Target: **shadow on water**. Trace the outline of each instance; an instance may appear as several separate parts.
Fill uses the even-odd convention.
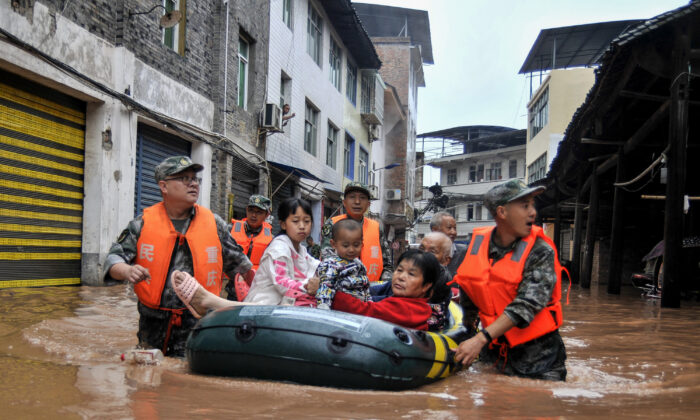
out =
[[[160,366],[127,365],[119,361],[119,354],[136,344],[137,308],[125,285],[110,287],[18,289],[0,291],[3,304],[0,310],[0,367],[3,373],[0,400],[7,418],[188,418],[192,417],[229,418],[234,416],[259,417],[409,418],[520,417],[591,417],[596,416],[687,417],[700,410],[700,358],[699,351],[700,304],[684,301],[682,309],[661,309],[658,301],[642,299],[635,290],[624,288],[621,296],[608,296],[604,290],[572,290],[562,332],[568,351],[568,379],[564,384],[501,376],[492,366],[479,364],[446,380],[408,392],[350,391],[253,380],[191,375],[183,360],[169,358]]]

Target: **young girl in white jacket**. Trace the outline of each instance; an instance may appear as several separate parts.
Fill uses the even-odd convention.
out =
[[[315,274],[319,261],[312,257],[301,244],[310,233],[313,222],[311,207],[306,200],[299,198],[288,198],[281,202],[278,211],[278,217],[282,231],[272,241],[268,246],[263,255],[249,291],[244,301],[267,305],[277,305],[316,306],[316,298],[306,293],[305,287],[308,282]]]

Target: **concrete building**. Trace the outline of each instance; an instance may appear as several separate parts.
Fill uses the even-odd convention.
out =
[[[373,116],[378,121],[368,124],[363,118],[364,83],[369,80],[374,93],[378,69],[381,64],[371,42],[348,1],[312,0],[272,0],[270,10],[270,32],[267,101],[276,104],[290,104],[289,118],[280,132],[269,132],[265,139],[265,155],[273,174],[270,190],[275,208],[281,199],[287,196],[299,195],[311,200],[315,220],[312,235],[318,242],[322,221],[340,207],[341,191],[346,183],[355,180],[367,182],[369,176],[370,126],[381,122],[381,108]]]
[[[506,127],[488,126],[467,126],[452,128],[419,135],[419,138],[438,138],[445,141],[462,143],[462,153],[438,156],[429,160],[429,164],[440,169],[440,185],[444,194],[450,198],[444,210],[453,215],[457,223],[457,241],[464,242],[468,241],[474,228],[493,224],[491,215],[483,205],[483,195],[494,186],[507,180],[515,178],[524,179],[525,173],[525,145],[526,129],[518,130]],[[416,224],[416,237],[412,242],[419,242],[420,238],[430,231],[429,222],[436,209],[432,208],[422,214],[421,221]],[[425,209],[430,206],[430,200],[433,195],[426,188],[418,208]]]
[[[3,251],[1,287],[101,283],[102,264],[110,245],[130,220],[145,207],[160,199],[152,168],[166,155],[187,154],[207,168],[202,173],[200,203],[227,217],[234,213],[231,190],[233,169],[243,162],[254,179],[249,190],[257,190],[258,168],[264,163],[257,147],[258,114],[264,103],[264,88],[267,71],[268,3],[251,0],[233,2],[217,0],[200,1],[168,0],[165,8],[176,12],[164,16],[163,8],[146,1],[112,2],[69,2],[48,0],[40,1],[0,2],[0,90],[3,100],[0,123],[3,169],[0,173],[0,221],[5,227],[0,233],[7,245]]]
[[[429,19],[427,11],[360,3],[352,3],[372,40],[382,63],[380,74],[386,85],[394,89],[399,102],[403,108],[404,118],[392,118],[393,124],[388,124],[386,118],[382,128],[384,135],[384,153],[387,159],[399,164],[396,168],[384,171],[384,183],[386,203],[382,211],[387,239],[391,241],[396,240],[399,247],[397,255],[407,247],[406,230],[413,224],[415,203],[414,199],[416,159],[416,131],[418,88],[425,86],[423,64],[433,64]]]
[[[520,74],[529,74],[531,100],[527,103],[528,115],[528,127],[526,155],[526,183],[532,183],[544,178],[557,152],[558,146],[564,136],[564,132],[576,110],[581,106],[594,82],[594,69],[600,57],[609,45],[611,40],[630,26],[639,23],[639,20],[625,20],[546,29],[541,31],[520,70]],[[539,81],[539,85],[533,93],[533,83]]]

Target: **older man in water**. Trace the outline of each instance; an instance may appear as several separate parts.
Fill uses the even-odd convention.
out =
[[[162,201],[145,209],[143,213],[130,222],[110,249],[105,265],[105,277],[131,282],[138,299],[139,323],[138,338],[140,347],[160,348],[167,355],[184,356],[185,343],[189,333],[196,321],[177,296],[170,281],[171,273],[177,270],[196,275],[204,288],[217,295],[221,292],[223,271],[232,278],[239,273],[251,279],[254,274],[251,263],[230,235],[231,228],[221,218],[205,208],[196,204],[198,198],[201,179],[196,175],[204,166],[192,162],[188,156],[174,156],[165,159],[155,169],[154,175],[160,189]]]

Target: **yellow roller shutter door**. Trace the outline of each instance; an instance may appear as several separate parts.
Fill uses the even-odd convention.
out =
[[[66,285],[80,284],[83,194],[85,103],[12,74],[0,71],[0,288]]]

